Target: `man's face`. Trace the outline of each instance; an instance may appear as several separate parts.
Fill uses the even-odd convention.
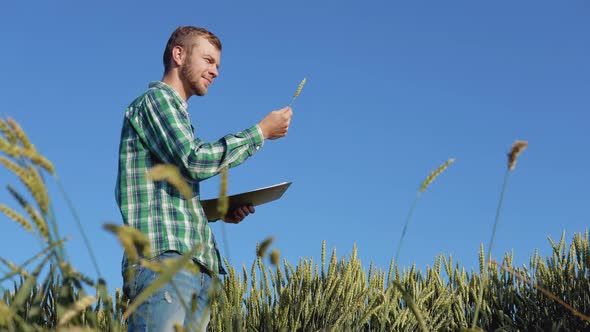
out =
[[[212,83],[214,79],[218,76],[218,71],[220,60],[220,51],[206,39],[202,37],[197,37],[197,45],[193,47],[192,52],[184,61],[180,68],[180,77],[183,82],[190,90],[191,94],[202,96],[206,95],[208,88]]]

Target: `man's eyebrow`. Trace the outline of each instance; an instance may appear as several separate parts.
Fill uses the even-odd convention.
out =
[[[211,60],[216,64],[216,68],[219,69],[220,67],[220,65],[215,58],[215,57],[212,56],[208,54],[206,54],[203,56]]]

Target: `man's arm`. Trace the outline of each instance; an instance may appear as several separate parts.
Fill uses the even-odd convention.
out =
[[[186,174],[192,178],[200,181],[215,175],[225,166],[233,167],[238,165],[262,147],[264,140],[262,129],[257,125],[232,135],[227,135],[214,143],[207,143],[198,138],[194,137],[187,115],[173,106],[168,96],[157,89],[146,95],[140,107],[127,114],[129,120],[151,152],[155,154],[162,162],[176,165]]]

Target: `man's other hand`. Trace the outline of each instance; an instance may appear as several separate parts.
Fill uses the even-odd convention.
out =
[[[272,140],[280,138],[286,136],[289,128],[290,123],[293,113],[291,108],[288,105],[287,107],[277,110],[271,112],[262,119],[258,124],[262,131],[264,138]]]
[[[252,213],[255,213],[255,210],[253,206],[249,205],[245,206],[239,206],[234,208],[230,208],[227,213],[222,219],[224,222],[237,224],[241,222],[245,217]]]

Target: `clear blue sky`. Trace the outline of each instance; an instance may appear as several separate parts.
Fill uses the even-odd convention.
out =
[[[295,182],[281,200],[261,207],[240,225],[225,225],[233,265],[250,264],[255,256],[255,243],[271,235],[277,239],[274,245],[294,265],[301,256],[319,258],[322,240],[347,256],[355,242],[366,267],[371,261],[386,270],[395,250],[409,208],[423,179],[451,156],[457,161],[431,185],[418,203],[400,257],[401,265],[431,266],[438,253],[453,254],[465,267],[476,267],[479,244],[489,241],[510,147],[516,139],[529,140],[529,147],[521,156],[509,183],[497,235],[495,256],[514,248],[516,264],[524,264],[537,247],[543,255],[550,252],[546,237],[583,231],[589,226],[590,112],[590,4],[586,1],[549,2],[543,1],[345,2],[341,1],[241,2],[230,3],[183,1],[175,3],[149,2],[10,1],[3,4],[0,19],[1,62],[0,114],[19,121],[39,150],[51,159],[81,218],[110,289],[121,286],[119,267],[122,251],[114,236],[101,229],[104,222],[122,223],[114,198],[119,134],[126,106],[162,75],[162,51],[171,32],[180,25],[204,26],[217,34],[223,43],[220,75],[206,97],[189,99],[189,110],[197,135],[209,141],[256,124],[267,112],[286,106],[303,76],[308,82],[294,105],[294,115],[288,137],[266,143],[264,148],[242,165],[229,171],[231,194],[286,181]],[[62,233],[74,236],[66,248],[75,266],[88,275],[96,276],[77,228],[55,183],[49,185]],[[41,249],[38,240],[1,215],[0,255],[19,264]],[[219,178],[204,181],[201,196],[211,198],[218,194]],[[1,170],[0,185],[18,184],[16,177]],[[2,187],[0,201],[16,208],[16,203]],[[223,243],[220,225],[213,226],[219,243]]]

